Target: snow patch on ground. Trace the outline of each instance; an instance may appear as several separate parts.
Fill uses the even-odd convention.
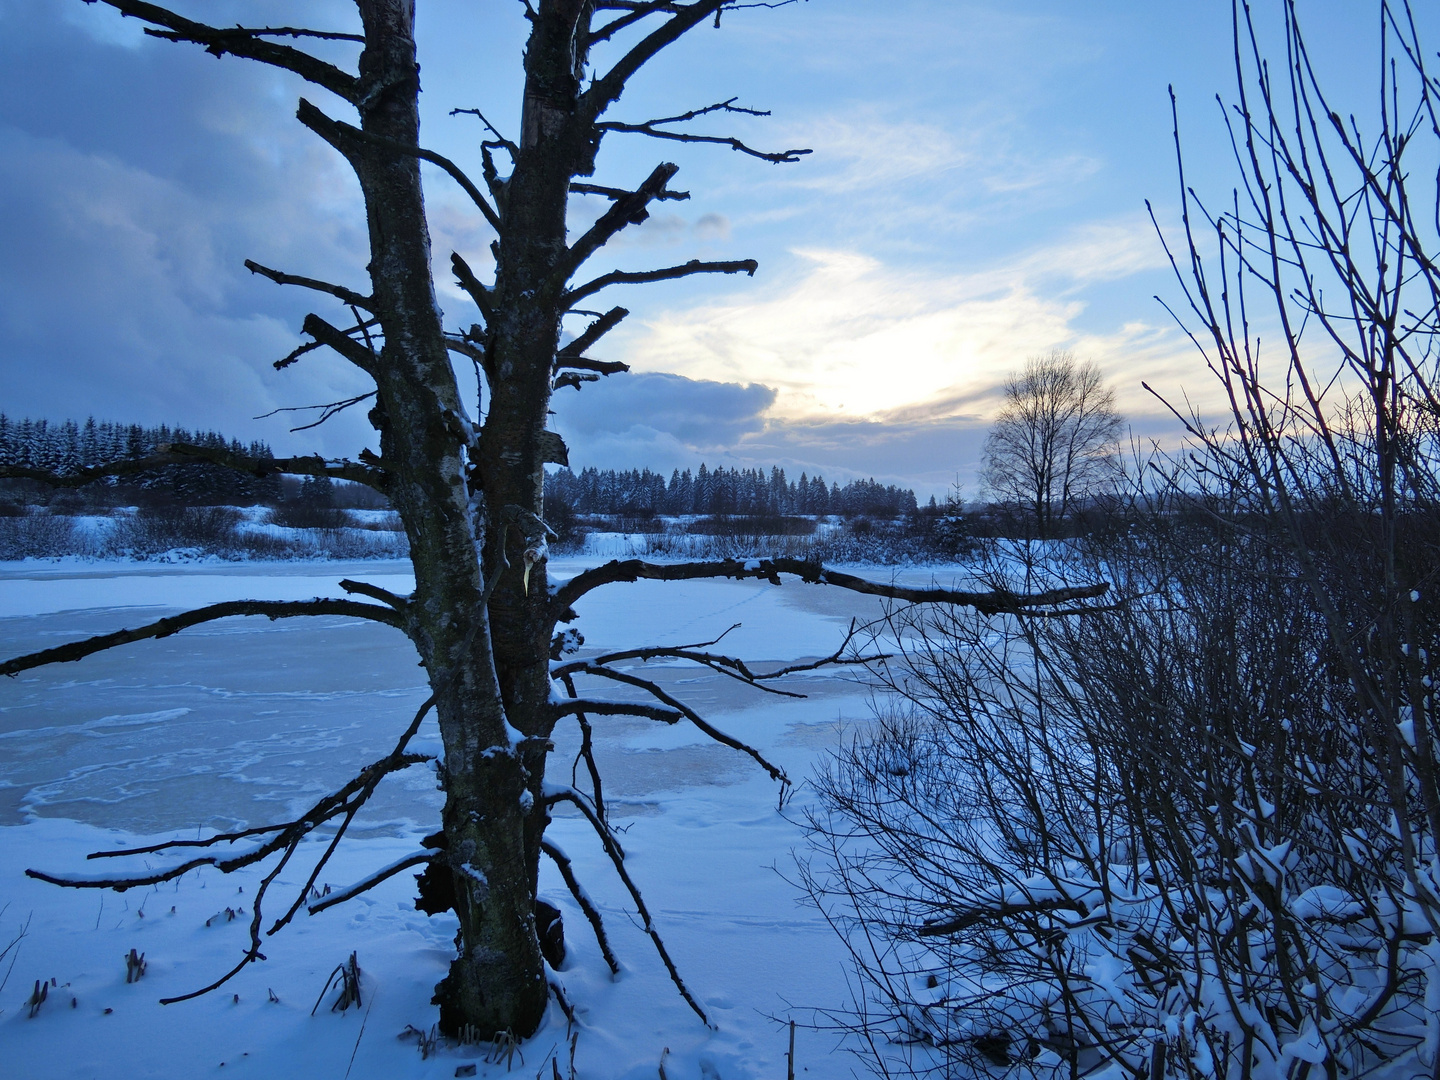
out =
[[[0,684],[0,822],[0,904],[0,947],[25,932],[0,969],[0,1072],[33,1080],[105,1077],[448,1078],[470,1063],[481,1077],[507,1074],[478,1047],[448,1047],[424,1061],[406,1026],[428,1031],[436,1016],[429,998],[452,958],[453,919],[415,911],[413,878],[404,872],[347,904],[296,921],[262,946],[266,956],[215,994],[163,1007],[157,999],[198,989],[237,963],[245,949],[259,869],[225,877],[205,867],[174,883],[122,893],[61,889],[24,876],[25,868],[76,874],[112,869],[85,854],[285,816],[388,749],[425,693],[410,645],[386,628],[338,620],[231,620]],[[542,894],[562,909],[570,952],[560,978],[578,1009],[577,1074],[587,1080],[653,1079],[665,1048],[667,1076],[757,1080],[785,1075],[786,1018],[845,1001],[841,946],[782,875],[802,834],[775,806],[776,786],[743,755],[709,742],[694,729],[620,718],[597,732],[611,810],[624,831],[629,866],[682,973],[716,1026],[707,1030],[677,995],[586,820],[560,814],[550,829],[603,914],[625,970],[613,981],[582,915],[552,866],[543,866]],[[158,617],[169,610],[249,596],[275,600],[337,594],[337,579],[352,575],[404,594],[412,588],[406,564],[228,566],[18,565],[0,566],[0,647],[8,655]],[[833,652],[852,615],[873,613],[873,601],[791,582],[645,582],[596,590],[578,605],[586,653],[628,644],[702,641],[741,621],[725,646],[753,660],[789,661]],[[779,700],[681,664],[636,665],[801,780],[845,725],[865,722],[866,690],[833,674],[800,679],[806,701]],[[414,852],[439,812],[433,772],[421,766],[388,781],[320,880],[339,890]],[[554,1008],[511,1075],[548,1075],[551,1054],[568,1073],[567,1022]],[[310,1016],[326,977],[354,951],[363,972],[363,1007],[332,1014],[333,989]],[[799,1076],[848,1074],[830,1039],[801,1029],[796,1047]],[[328,835],[318,835],[279,877],[267,905],[265,927],[287,906]],[[569,783],[572,733],[560,732],[551,780]],[[146,976],[127,985],[124,958],[132,948],[146,955]],[[37,981],[56,980],[33,1020],[24,1004]],[[551,576],[568,577],[583,565],[552,559]],[[433,723],[421,732],[416,749],[435,752]]]

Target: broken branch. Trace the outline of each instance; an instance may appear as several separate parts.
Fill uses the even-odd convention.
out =
[[[348,304],[373,312],[374,308],[374,297],[365,296],[345,287],[312,278],[286,273],[266,267],[250,259],[245,259],[244,266],[252,272],[281,285],[295,285],[331,295]]]
[[[263,40],[256,31],[239,28],[218,28],[188,20],[166,9],[142,0],[103,0],[123,15],[137,18],[162,29],[145,28],[145,34],[167,40],[200,44],[209,53],[217,57],[229,54],[254,60],[293,72],[353,104],[358,100],[357,78],[294,47]],[[318,32],[292,32],[290,36],[324,36]]]

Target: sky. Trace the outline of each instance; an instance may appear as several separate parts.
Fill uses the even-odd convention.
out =
[[[1189,184],[1218,203],[1237,181],[1216,96],[1234,99],[1229,4],[1218,0],[806,0],[776,9],[729,12],[718,30],[698,30],[644,71],[609,115],[636,122],[731,98],[770,117],[696,123],[695,131],[738,135],[763,149],[811,148],[798,164],[772,165],[725,149],[608,135],[595,181],[633,186],[663,159],[681,166],[673,184],[693,198],[665,204],[606,251],[607,266],[640,269],[699,259],[758,259],[758,273],[611,290],[599,298],[633,315],[590,354],[631,364],[632,373],[555,395],[554,420],[579,468],[780,467],[841,480],[869,476],[943,496],[957,483],[972,497],[983,439],[1006,377],[1032,356],[1063,348],[1100,366],[1139,439],[1174,440],[1178,429],[1142,381],[1173,402],[1220,407],[1204,363],[1157,300],[1181,297],[1145,203],[1171,238],[1180,224],[1170,97],[1176,91]],[[301,94],[343,117],[342,103],[282,72],[142,36],[135,22],[80,0],[0,0],[0,412],[16,416],[181,424],[269,442],[279,451],[351,456],[375,437],[358,410],[297,434],[295,414],[269,411],[332,401],[369,389],[345,362],[316,353],[278,374],[270,363],[293,349],[313,297],[250,276],[245,259],[366,289],[363,205],[343,162],[293,119]],[[478,107],[507,135],[518,126],[524,19],[519,0],[418,0],[423,142],[478,174],[479,122],[449,110]],[[1373,96],[1374,5],[1346,0],[1299,0],[1300,15],[1333,95],[1360,108]],[[451,327],[476,319],[446,270],[451,249],[486,268],[491,235],[452,180],[425,166],[439,299]],[[354,6],[341,0],[176,0],[177,11],[213,22],[354,29]],[[582,228],[604,207],[597,199],[574,199],[571,228]],[[1276,0],[1258,0],[1261,20],[1274,16]]]

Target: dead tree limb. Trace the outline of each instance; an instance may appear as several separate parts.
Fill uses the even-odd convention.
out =
[[[278,284],[299,286],[333,296],[348,304],[373,312],[375,302],[373,297],[365,296],[348,288],[312,278],[286,273],[266,267],[250,259],[245,259],[244,266],[252,272],[265,277]]]
[[[572,243],[552,271],[552,279],[557,290],[561,290],[578,268],[617,234],[632,224],[639,224],[649,218],[649,204],[659,198],[669,180],[678,172],[678,165],[666,162],[657,166],[640,186],[633,191],[613,200],[611,207],[584,233]]]
[[[564,306],[570,309],[587,297],[611,285],[644,283],[681,278],[698,274],[712,273],[731,274],[742,272],[752,277],[759,266],[755,260],[708,262],[692,260],[684,264],[655,270],[634,272],[614,271],[603,275],[566,293],[563,298]]]
[[[654,119],[635,124],[615,121],[604,121],[595,125],[601,130],[609,132],[640,134],[648,137],[686,143],[704,143],[728,146],[733,150],[772,163],[793,163],[814,151],[807,149],[789,149],[777,152],[768,152],[755,149],[736,137],[705,135],[667,129],[667,125],[686,123],[700,117],[718,112],[767,118],[770,112],[733,105],[737,98],[733,98],[672,116]]]
[[[978,592],[933,587],[919,588],[870,581],[854,575],[828,569],[818,562],[789,558],[774,558],[666,564],[648,563],[638,559],[616,560],[581,573],[555,590],[553,601],[563,611],[591,590],[606,584],[642,580],[680,581],[711,578],[762,579],[778,585],[782,574],[798,577],[806,583],[831,585],[863,594],[916,603],[941,603],[972,607],[984,614],[1014,613],[1097,598],[1109,591],[1108,583],[1051,589],[1035,593],[1017,593],[1003,588]]]
[[[691,708],[669,694],[654,682],[599,665],[589,664],[575,672],[608,679],[644,690],[670,708],[681,714],[710,738],[750,756],[768,772],[771,778],[787,786],[792,783],[784,771],[767,760],[758,750],[710,725]]]
[[[320,800],[305,814],[291,822],[216,835],[204,840],[179,840],[138,848],[90,853],[90,859],[154,853],[177,848],[211,847],[269,833],[279,833],[263,844],[225,860],[213,855],[199,857],[151,874],[123,877],[65,878],[30,869],[27,876],[58,885],[77,888],[109,888],[119,892],[174,879],[193,869],[210,864],[225,874],[259,862],[280,851],[280,859],[264,876],[252,899],[250,945],[239,963],[214,982],[194,992],[161,1000],[161,1005],[179,1002],[211,992],[239,973],[249,963],[266,958],[260,950],[264,900],[269,888],[297,851],[305,837],[325,822],[344,813],[344,821],[313,868],[291,907],[265,934],[272,935],[289,922],[310,893],[319,874],[334,853],[349,824],[386,775],[434,758],[404,751],[435,702],[433,696],[423,703],[389,755],[369,765],[342,788]],[[378,872],[323,904],[327,907],[357,895],[414,862],[410,861]]]
[[[291,71],[352,103],[358,102],[358,78],[294,47],[266,41],[255,31],[238,28],[218,28],[192,21],[156,5],[140,0],[103,0],[110,6],[124,14],[164,28],[145,27],[147,35],[167,40],[200,44],[212,55],[220,57],[226,54],[248,58]],[[304,36],[322,36],[316,32]]]
[[[592,785],[592,798],[598,815],[602,821],[607,820],[603,795],[602,779],[593,755],[593,731],[587,715],[583,710],[577,709],[574,714],[581,732],[581,745],[575,762],[572,766],[572,786],[575,780],[575,769],[581,759],[585,761]],[[570,673],[562,673],[557,676],[565,687],[570,698],[576,700],[579,696]]]
[[[622,198],[631,193],[628,189],[585,183],[572,183],[569,190],[571,194],[596,195],[614,200]],[[656,201],[688,201],[691,197],[691,193],[687,191],[662,190],[655,197]]]
[[[619,876],[629,892],[643,922],[643,928],[654,944],[674,984],[685,1001],[706,1025],[711,1025],[708,1017],[686,985],[656,929],[641,893],[626,869],[624,854],[610,829],[597,819],[582,797],[571,788],[550,793],[548,802],[568,801],[580,808],[595,829]]]
[[[479,189],[456,164],[437,152],[360,129],[330,117],[312,103],[302,97],[296,115],[297,119],[350,159],[357,145],[398,155],[411,156],[438,166],[458,184],[497,233],[503,228],[499,214]]]
[[[556,355],[556,367],[568,366],[569,362],[580,359],[585,351],[613,329],[629,314],[629,310],[623,307],[617,306],[602,314],[574,339],[559,349]]]
[[[14,676],[20,672],[54,663],[75,662],[99,652],[141,640],[166,637],[193,626],[227,617],[259,615],[272,619],[306,616],[338,615],[366,619],[402,629],[402,619],[396,610],[339,598],[318,598],[308,601],[227,601],[162,619],[142,627],[116,631],[19,657],[0,663],[0,675]]]
[[[866,664],[891,659],[887,654],[843,656],[857,632],[857,625],[853,619],[847,635],[835,652],[818,660],[784,666],[774,671],[756,673],[742,658],[699,650],[716,642],[708,642],[695,645],[643,647],[609,653],[552,667],[552,676],[562,679],[590,665],[603,665],[635,659],[645,662],[659,658],[683,659],[707,667],[716,672],[771,694],[794,698],[805,698],[804,694],[765,685],[766,681],[780,679],[792,674],[809,671],[832,665]],[[740,627],[738,623],[725,632]]]
[[[424,851],[413,853],[378,870],[350,886],[336,892],[313,904],[308,905],[308,913],[313,915],[354,898],[371,889],[406,869],[424,863],[430,863],[435,856],[433,852]]]
[[[591,926],[602,954],[613,975],[619,975],[620,966],[611,946],[599,912],[574,873],[571,861],[559,847],[548,839],[541,839],[541,849],[555,864],[567,886]]]

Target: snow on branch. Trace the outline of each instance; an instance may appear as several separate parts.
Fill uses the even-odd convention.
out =
[[[333,854],[351,822],[385,776],[417,764],[435,760],[431,756],[405,752],[408,745],[436,700],[431,696],[420,707],[390,753],[362,769],[350,782],[318,801],[308,812],[289,822],[216,835],[200,840],[176,840],[138,848],[93,852],[90,859],[146,855],[179,848],[208,848],[270,833],[278,834],[227,859],[211,853],[148,874],[105,876],[54,875],[28,868],[27,876],[61,886],[76,888],[108,888],[119,892],[176,879],[189,871],[209,864],[225,874],[257,863],[278,852],[280,857],[263,878],[253,897],[249,947],[239,963],[211,984],[187,994],[160,1000],[163,1005],[202,996],[227,982],[252,962],[266,959],[260,950],[263,903],[268,889],[297,851],[305,837],[326,822],[343,814],[343,820],[290,907],[265,934],[272,935],[287,924],[311,894],[320,873]],[[392,866],[323,904],[327,906],[349,898],[401,869]]]
[[[430,851],[421,851],[404,857],[374,872],[361,880],[308,906],[308,912],[312,915],[349,900],[375,887],[384,881],[410,867],[429,862],[435,857],[435,853]]]
[[[573,897],[590,923],[603,956],[613,975],[620,974],[620,965],[609,942],[599,910],[575,875],[571,861],[561,848],[550,839],[541,839],[541,849],[555,864]]]

